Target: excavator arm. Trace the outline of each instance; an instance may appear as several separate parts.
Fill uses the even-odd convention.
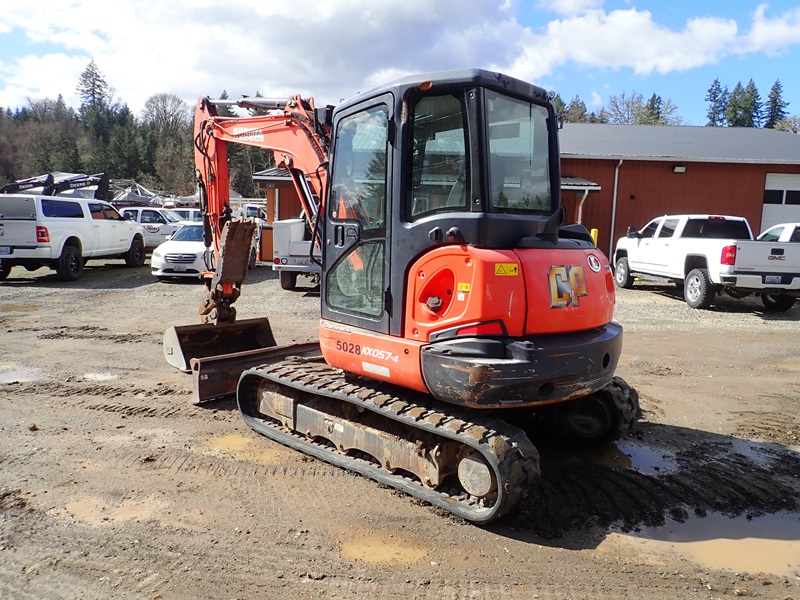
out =
[[[255,223],[232,218],[229,193],[228,145],[233,143],[252,146],[272,151],[277,165],[286,168],[290,173],[309,225],[313,229],[320,212],[316,198],[324,206],[328,171],[328,156],[330,144],[330,118],[332,107],[315,110],[313,98],[304,99],[297,95],[285,100],[271,100],[263,98],[247,98],[231,101],[200,98],[197,103],[195,117],[195,165],[204,226],[204,239],[207,249],[207,263],[217,266],[202,275],[207,292],[199,311],[205,323],[234,322],[236,315],[233,304],[239,296],[246,274]],[[218,106],[233,106],[267,112],[254,116],[234,117],[218,116]]]
[[[256,223],[251,220],[233,217],[230,202],[230,182],[228,164],[228,144],[243,144],[272,151],[277,165],[289,170],[310,227],[315,234],[326,197],[332,106],[315,109],[313,99],[296,95],[286,100],[270,100],[262,98],[248,98],[231,101],[200,98],[196,106],[194,136],[196,174],[204,226],[207,271],[202,274],[206,292],[198,311],[201,316],[201,324],[169,327],[164,334],[163,345],[165,357],[170,364],[182,370],[199,372],[203,360],[249,352],[257,352],[277,345],[266,317],[237,321],[234,304],[240,295],[247,271]],[[252,116],[219,116],[220,106],[233,106],[265,113]],[[227,368],[221,367],[222,379],[226,378]]]

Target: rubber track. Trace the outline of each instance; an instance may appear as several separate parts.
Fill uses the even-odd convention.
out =
[[[482,420],[458,410],[439,411],[421,394],[388,385],[361,379],[349,379],[341,372],[322,362],[316,364],[298,357],[287,357],[284,361],[245,371],[241,377],[237,394],[239,408],[246,423],[260,434],[300,451],[370,478],[453,513],[469,521],[481,524],[496,520],[509,512],[525,497],[539,479],[539,454],[523,430],[495,418]],[[258,411],[259,391],[267,381],[315,396],[321,396],[353,404],[409,427],[462,443],[480,452],[494,471],[498,484],[497,500],[490,506],[482,506],[462,493],[429,489],[410,477],[391,473],[369,462],[345,455],[285,429],[270,419],[262,418]]]

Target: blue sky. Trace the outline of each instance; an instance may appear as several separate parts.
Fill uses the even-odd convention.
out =
[[[715,78],[730,88],[753,79],[764,101],[776,79],[781,81],[789,113],[800,116],[800,0],[745,1],[547,0],[306,0],[298,11],[282,0],[169,0],[160,4],[142,0],[115,0],[113,10],[105,0],[40,0],[36,3],[16,3],[0,12],[0,108],[27,106],[28,99],[55,98],[61,93],[69,106],[80,106],[74,87],[90,60],[94,60],[119,101],[125,102],[139,116],[147,99],[158,93],[174,94],[192,106],[199,95],[217,97],[225,89],[232,98],[259,92],[266,97],[285,97],[295,92],[316,97],[317,104],[335,103],[362,90],[403,75],[463,67],[488,67],[530,81],[560,94],[566,102],[578,95],[592,112],[601,109],[613,94],[640,92],[648,99],[653,92],[675,103],[686,125],[705,125],[706,92]]]

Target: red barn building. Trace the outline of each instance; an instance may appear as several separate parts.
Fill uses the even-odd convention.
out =
[[[715,213],[745,216],[756,234],[774,223],[800,221],[800,135],[770,129],[579,124],[565,124],[560,131],[562,174],[596,182],[601,190],[589,195],[582,207],[581,222],[589,228],[599,229],[598,246],[610,256],[614,242],[624,235],[628,226],[641,227],[656,216],[677,213]],[[567,191],[562,184],[562,195],[569,221],[576,221],[577,206],[584,193]]]

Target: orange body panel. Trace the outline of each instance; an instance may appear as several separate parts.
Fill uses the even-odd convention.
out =
[[[510,337],[578,331],[601,326],[612,320],[615,300],[613,277],[606,257],[598,250],[527,249],[507,250],[494,250],[460,246],[444,246],[427,253],[411,267],[406,301],[405,338],[422,342],[429,342],[431,334],[461,325],[480,322],[502,321]],[[441,299],[441,308],[435,311],[427,305],[430,297]]]
[[[605,325],[612,320],[615,301],[615,291],[612,273],[607,258],[598,249],[576,250],[518,249],[516,253],[519,257],[525,278],[528,309],[524,335],[561,333],[585,330]]]
[[[392,383],[422,392],[427,393],[427,388],[422,380],[420,364],[420,348],[423,344],[417,341],[378,334],[354,327],[322,319],[320,323],[320,343],[323,355],[327,363],[334,367],[353,373],[358,373],[371,378]]]
[[[508,334],[515,337],[523,334],[526,308],[524,279],[520,270],[519,258],[511,251],[480,249],[467,246],[443,246],[430,251],[412,265],[408,274],[409,282],[406,300],[405,337],[427,343],[431,334],[463,324],[501,320],[505,324]],[[426,304],[431,296],[442,299],[442,308],[435,312]],[[496,275],[496,269],[502,270],[503,275]]]

